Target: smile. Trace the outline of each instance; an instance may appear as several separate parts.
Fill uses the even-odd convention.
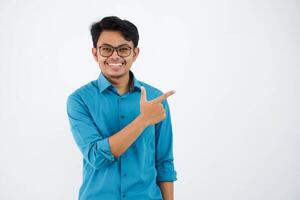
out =
[[[122,66],[124,64],[122,63],[106,63],[110,66]]]

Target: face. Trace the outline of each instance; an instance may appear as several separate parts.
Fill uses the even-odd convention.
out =
[[[118,79],[129,75],[129,71],[133,63],[136,59],[139,53],[139,49],[134,47],[133,42],[125,40],[121,33],[116,31],[102,31],[98,40],[97,44],[97,48],[92,48],[92,52],[96,62],[97,62],[102,72],[106,77],[114,79]],[[100,54],[100,46],[103,48],[101,52],[106,52],[112,47],[119,47],[119,54],[122,56],[119,56],[116,49],[113,52],[110,56]],[[130,55],[126,56],[122,55],[123,51],[127,51],[130,46]]]

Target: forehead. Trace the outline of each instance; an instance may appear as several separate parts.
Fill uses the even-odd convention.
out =
[[[102,31],[99,38],[97,43],[98,45],[107,44],[114,46],[118,46],[123,44],[127,44],[131,46],[133,46],[133,42],[131,41],[127,41],[120,32],[116,31],[109,31],[106,30]]]

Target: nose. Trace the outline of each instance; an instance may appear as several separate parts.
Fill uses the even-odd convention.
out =
[[[119,58],[119,56],[116,49],[115,48],[111,56],[109,57],[114,58]]]

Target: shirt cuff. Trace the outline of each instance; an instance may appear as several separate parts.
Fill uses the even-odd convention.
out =
[[[169,169],[163,168],[162,169],[158,169],[157,172],[157,181],[160,182],[165,182],[165,181],[169,182],[176,181],[177,179],[177,173],[174,169],[170,168]]]
[[[104,139],[99,141],[99,146],[97,146],[101,149],[99,149],[101,152],[103,156],[106,156],[104,157],[111,161],[114,161],[116,159],[114,155],[111,152],[110,146],[109,143],[108,138],[106,138]]]

